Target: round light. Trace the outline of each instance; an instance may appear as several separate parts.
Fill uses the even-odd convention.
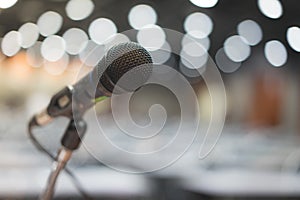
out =
[[[207,51],[200,43],[194,42],[190,42],[192,43],[187,43],[187,44],[183,46],[182,51],[183,51],[187,54],[191,56],[195,56],[195,57],[204,55]]]
[[[258,44],[262,39],[262,31],[260,27],[255,21],[251,20],[246,20],[240,23],[239,24],[237,28],[238,30],[238,34],[244,38],[246,39],[247,44],[253,46]]]
[[[80,57],[81,62],[88,66],[96,66],[102,58],[104,56],[105,52],[105,46],[103,45],[98,45],[92,41],[90,40],[89,40],[86,45],[85,49],[79,54],[79,59]]]
[[[10,7],[11,7],[16,4],[18,0],[0,0],[0,8],[2,9],[6,9]]]
[[[276,19],[282,16],[283,11],[282,6],[279,0],[258,0],[258,6],[260,10],[265,16],[270,18],[272,19]]]
[[[21,34],[19,32],[15,31],[10,31],[3,37],[1,45],[2,51],[4,55],[9,56],[15,56],[13,55],[17,54],[21,47]]]
[[[91,23],[88,30],[90,37],[95,43],[99,44],[103,44],[112,36],[117,33],[117,28],[113,21],[109,20],[111,19],[103,18],[98,18]]]
[[[152,58],[153,63],[156,64],[162,64],[166,62],[170,57],[171,53],[169,52],[171,52],[171,48],[168,42],[165,42],[161,48],[157,50],[153,51],[149,51],[150,54]]]
[[[213,23],[210,17],[203,13],[197,12],[195,13],[193,13],[187,16],[184,22],[184,29],[187,33],[196,38],[204,38],[206,37],[212,32],[213,28]]]
[[[142,4],[141,5],[137,5],[132,8],[129,13],[128,16],[129,23],[131,27],[138,30],[148,25],[152,25],[156,24],[157,20],[157,15],[155,11],[151,6]]]
[[[273,41],[270,41],[265,44],[264,52],[267,59],[273,66],[278,67],[279,67],[285,64],[287,60],[287,53],[286,49],[283,44],[279,41],[275,40],[271,40]]]
[[[39,35],[39,30],[37,25],[32,23],[25,23],[19,28],[19,32],[21,35],[21,45],[23,48],[27,48],[35,44],[35,43],[38,39]]]
[[[89,0],[71,0],[67,3],[66,8],[66,10],[67,16],[71,19],[76,21],[85,19],[86,18],[92,13],[94,9],[94,5],[93,1]]]
[[[220,70],[226,73],[231,73],[237,70],[238,70],[241,65],[241,62],[234,62],[230,59],[227,56],[223,48],[219,49],[215,56],[215,60],[217,65]]]
[[[181,63],[185,65],[186,67],[191,69],[195,69],[203,67],[206,63],[208,58],[208,54],[206,49],[199,43],[195,42],[191,43],[188,43],[182,47],[182,49],[180,53],[181,61]]]
[[[46,61],[44,63],[44,68],[49,74],[57,76],[58,75],[60,75],[65,71],[68,66],[69,62],[69,58],[68,54],[63,54],[63,56],[61,58],[54,62]]]
[[[63,56],[65,52],[66,46],[64,39],[62,37],[55,35],[54,35],[47,37],[43,42],[41,48],[41,53],[44,58],[49,61],[53,62],[57,61]]]
[[[287,40],[291,48],[298,52],[300,52],[300,28],[295,26],[293,27],[288,28],[287,33]]]
[[[163,29],[160,27],[156,25],[149,25],[139,30],[137,34],[137,40],[142,46],[148,50],[153,51],[160,49],[162,47],[166,40],[166,35]]]
[[[105,45],[106,50],[108,50],[112,47],[118,44],[123,43],[130,42],[130,39],[125,35],[121,33],[118,33],[116,34],[111,37],[110,37]]]
[[[190,0],[191,3],[199,7],[206,8],[210,8],[215,6],[218,2],[218,0]]]
[[[237,35],[233,35],[235,36],[232,36],[227,39],[226,40],[224,44],[224,49],[226,54],[232,61],[237,62],[241,62],[245,60],[250,56],[251,50],[245,39],[242,37]]]
[[[206,67],[198,68],[193,68],[187,67],[186,63],[182,62],[183,61],[182,59],[180,63],[179,61],[179,69],[181,73],[182,71],[182,74],[188,77],[193,78],[198,77],[205,71]]]
[[[203,54],[203,55],[198,57],[187,55],[186,52],[182,51],[180,54],[180,59],[181,63],[185,66],[190,69],[198,69],[204,67],[208,59],[208,53]]]
[[[40,16],[37,22],[39,29],[41,35],[46,36],[52,35],[57,33],[60,29],[62,27],[63,19],[61,15],[55,12],[51,11],[47,11]]]
[[[88,38],[87,34],[82,30],[78,28],[72,28],[68,30],[63,34],[63,37],[66,43],[66,50],[69,54],[74,55],[78,54],[79,53],[84,49],[86,44],[87,44]]]
[[[199,39],[200,38],[195,38],[188,34],[185,34],[182,39],[181,44],[183,46],[184,46],[189,43],[193,43],[195,42],[201,44],[204,49],[209,50],[210,46],[210,39],[208,37]]]
[[[41,42],[38,42],[34,44],[34,45],[27,49],[26,53],[26,57],[28,64],[32,66],[33,67],[41,67],[42,65],[44,60],[43,59],[41,53]]]

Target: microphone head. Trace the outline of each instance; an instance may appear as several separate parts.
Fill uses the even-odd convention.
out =
[[[149,77],[152,72],[152,59],[149,52],[140,45],[136,43],[132,42],[118,44],[111,48],[104,57],[99,63],[97,67],[98,73],[98,77],[100,77],[100,82],[105,89],[112,93],[115,88],[127,91],[133,91],[138,88],[134,87],[140,85],[141,85],[147,81]],[[121,82],[118,86],[115,86],[121,78]],[[126,78],[122,80],[121,77],[126,74]],[[106,70],[103,72],[103,68]],[[121,91],[116,91],[119,93]]]

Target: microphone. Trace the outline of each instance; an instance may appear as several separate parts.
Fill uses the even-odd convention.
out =
[[[98,100],[106,97],[110,97],[113,93],[119,94],[126,92],[134,91],[139,88],[134,88],[135,85],[140,85],[145,82],[146,82],[152,72],[152,59],[148,51],[138,44],[133,42],[126,43],[122,43],[115,46],[110,49],[93,70],[75,84],[64,88],[52,97],[48,106],[41,112],[33,116],[32,120],[29,122],[30,126],[42,126],[47,124],[52,121],[53,118],[60,116],[64,116],[70,118],[80,118],[86,110],[93,106]],[[129,80],[125,80],[124,84],[121,86],[116,85],[122,76],[133,69],[133,73],[129,73]]]

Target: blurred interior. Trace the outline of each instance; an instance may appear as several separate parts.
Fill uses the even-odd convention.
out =
[[[159,37],[163,27],[182,33],[182,40],[178,42],[183,53],[189,58],[200,58],[190,62],[204,71],[210,66],[208,56],[216,64],[224,82],[226,93],[226,119],[221,136],[213,150],[204,158],[199,159],[199,152],[203,139],[200,132],[186,153],[172,165],[154,172],[133,174],[115,170],[98,161],[87,149],[85,145],[75,152],[69,165],[87,193],[94,199],[267,199],[300,199],[300,131],[299,82],[300,22],[299,1],[259,0],[242,1],[238,0],[160,0],[128,0],[124,1],[112,0],[8,0],[0,2],[0,32],[1,38],[0,73],[0,199],[37,199],[45,186],[53,161],[33,147],[27,133],[27,124],[31,116],[47,106],[52,95],[66,85],[73,84],[95,67],[109,47],[104,41],[118,33],[119,40],[139,42],[142,46],[147,43],[148,37]],[[157,85],[149,85],[136,92],[130,102],[130,109],[133,120],[142,125],[149,123],[148,109],[154,104],[161,104],[166,110],[168,117],[163,132],[167,135],[165,139],[171,138],[180,121],[180,106],[173,93],[164,87]],[[162,48],[171,51],[174,47],[167,35],[163,40],[163,44],[156,49],[149,50],[157,64],[165,64],[177,70],[190,82],[197,96],[202,124],[208,124],[211,118],[210,114],[212,107],[206,83],[197,72],[178,55],[158,50]],[[85,116],[88,126],[88,130],[84,139],[87,146],[92,148],[94,154],[105,151],[105,158],[118,165],[133,168],[142,168],[149,163],[139,163],[121,158],[103,147],[97,136],[97,124],[92,120],[94,112],[90,110]],[[47,126],[36,131],[37,138],[54,154],[60,146],[60,140],[68,120],[64,118],[59,118]],[[94,106],[98,117],[105,120],[107,133],[112,133],[113,140],[131,149],[139,148],[117,136],[120,131],[111,119],[110,98]],[[66,173],[62,173],[57,183],[55,199],[83,199]],[[159,33],[139,34],[147,24],[156,24]],[[200,44],[201,50],[190,48],[192,42]],[[126,36],[121,33],[131,29],[133,34]],[[159,159],[165,159],[166,155],[162,155]],[[215,141],[207,141],[211,145]],[[97,52],[91,52],[97,47]]]

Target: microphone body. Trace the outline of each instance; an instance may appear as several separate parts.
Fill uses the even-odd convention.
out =
[[[53,118],[60,116],[64,116],[70,118],[79,118],[83,115],[85,111],[92,107],[96,103],[95,99],[103,96],[110,97],[113,92],[118,94],[131,90],[124,86],[124,88],[116,86],[117,83],[124,74],[133,69],[137,70],[141,69],[138,74],[138,77],[133,76],[131,81],[135,82],[134,84],[145,82],[149,77],[152,71],[152,66],[142,68],[138,68],[142,65],[152,65],[152,59],[148,51],[138,44],[131,42],[129,43],[123,43],[112,47],[93,70],[75,84],[64,88],[52,97],[49,104],[46,109],[33,117],[30,123],[37,126],[42,126],[47,124],[52,121]]]

